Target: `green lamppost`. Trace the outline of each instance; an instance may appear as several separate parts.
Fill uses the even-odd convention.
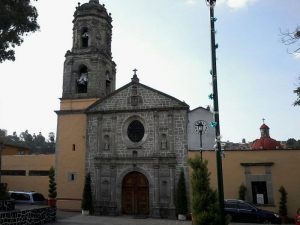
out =
[[[211,123],[211,126],[215,128],[216,142],[216,159],[217,169],[218,191],[219,206],[221,225],[225,225],[224,201],[223,178],[222,169],[221,146],[220,130],[219,115],[218,97],[217,78],[216,55],[216,50],[218,46],[215,42],[215,34],[216,32],[215,27],[215,23],[217,19],[214,16],[214,8],[217,0],[206,0],[206,3],[210,10],[210,21],[211,43],[211,60],[212,66],[211,73],[212,77],[213,93],[209,97],[213,100],[214,108],[214,122]]]

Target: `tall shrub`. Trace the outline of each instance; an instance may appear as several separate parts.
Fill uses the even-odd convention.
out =
[[[186,215],[188,211],[188,206],[186,190],[186,186],[184,172],[182,168],[181,170],[179,180],[178,179],[178,184],[176,196],[176,203],[177,213],[179,214]]]
[[[283,217],[286,217],[287,215],[287,193],[284,187],[282,186],[281,186],[278,191],[280,192],[280,196],[279,211],[279,215]]]
[[[0,183],[0,200],[7,200],[9,199],[9,195],[7,189],[7,184],[5,183]]]
[[[49,171],[49,183],[48,196],[51,200],[52,199],[56,198],[57,194],[56,186],[55,177],[55,171],[53,167],[54,166],[52,166]]]
[[[89,210],[92,214],[93,210],[93,202],[92,197],[91,184],[91,180],[90,173],[88,173],[85,178],[85,181],[83,193],[81,205],[82,210]]]
[[[247,189],[245,185],[243,184],[241,184],[239,188],[239,199],[241,200],[245,200],[246,199],[246,195]]]
[[[216,191],[211,189],[210,184],[210,174],[207,167],[207,160],[203,161],[201,159],[198,155],[194,158],[189,160],[189,163],[193,171],[191,176],[192,192],[192,202],[193,224],[196,225],[216,225],[220,224],[220,220],[218,214],[219,214]]]

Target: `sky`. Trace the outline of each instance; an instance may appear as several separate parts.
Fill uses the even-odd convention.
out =
[[[221,141],[241,142],[242,138],[252,141],[260,136],[259,130],[263,117],[270,128],[270,136],[277,140],[286,140],[290,138],[300,139],[300,107],[293,106],[296,96],[293,92],[296,88],[300,74],[300,57],[288,53],[287,47],[281,43],[280,31],[293,30],[299,23],[300,0],[219,0],[215,9],[216,22],[217,61]],[[211,66],[209,18],[209,9],[203,0],[162,0],[158,1],[132,0],[99,0],[113,16],[112,56],[117,65],[116,88],[121,87],[131,81],[134,67],[138,69],[137,73],[141,83],[168,94],[188,103],[191,110],[199,106],[205,107],[214,103],[207,97],[212,91],[210,70]],[[27,129],[31,133],[41,133],[47,137],[49,132],[56,132],[57,116],[54,111],[59,109],[59,99],[62,95],[62,86],[64,55],[72,46],[72,26],[73,14],[78,2],[84,3],[89,0],[57,0],[45,1],[41,0],[34,3],[39,13],[40,30],[25,37],[22,45],[16,48],[16,62],[5,61],[0,66],[0,128],[7,130],[10,135],[14,130],[19,134]]]

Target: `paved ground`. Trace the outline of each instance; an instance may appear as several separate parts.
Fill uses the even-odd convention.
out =
[[[163,219],[143,218],[144,219],[135,218],[128,216],[109,217],[105,216],[84,216],[80,214],[82,213],[76,212],[71,212],[57,211],[57,221],[54,223],[47,224],[50,225],[105,225],[192,225],[192,221],[183,221]],[[254,224],[232,223],[229,225],[252,225]],[[254,225],[258,225],[260,224],[256,224]]]
[[[58,211],[57,214],[57,222],[48,224],[49,225],[79,225],[77,224],[85,225],[91,225],[95,224],[100,225],[192,225],[191,221],[183,221],[163,219],[144,218],[144,219],[135,218],[128,216],[109,217],[103,216],[84,216],[79,213],[73,212],[68,212]]]

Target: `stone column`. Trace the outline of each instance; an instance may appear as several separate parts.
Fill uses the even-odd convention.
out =
[[[114,115],[112,117],[112,131],[111,135],[112,134],[110,138],[111,138],[111,147],[110,152],[111,150],[112,155],[116,155],[117,153],[116,145],[117,129],[117,117],[118,116]]]
[[[169,143],[169,152],[175,152],[174,147],[174,118],[173,111],[169,111],[171,112],[168,112],[168,133],[167,140]]]
[[[95,213],[98,214],[100,209],[101,193],[101,166],[99,165],[97,165],[95,171],[95,199],[96,197],[95,202]]]
[[[174,202],[175,188],[175,165],[171,164],[173,165],[169,165],[170,179],[170,195],[169,212],[169,218],[175,219],[176,217],[176,211]]]
[[[116,193],[116,174],[116,166],[114,165],[110,165],[110,194],[111,194],[110,198],[109,211],[109,215],[117,215],[117,210]]]
[[[153,189],[154,198],[153,205],[152,216],[156,218],[160,218],[160,199],[159,201],[160,195],[160,191],[159,184],[160,186],[159,175],[159,166],[160,165],[156,164],[153,166],[154,170],[154,191]]]
[[[103,143],[102,127],[102,119],[103,119],[102,115],[99,115],[97,118],[97,153],[102,152],[103,146],[102,147]]]
[[[158,132],[159,126],[159,119],[158,112],[155,111],[154,114],[154,144],[155,142],[154,147],[154,153],[158,153],[160,149],[159,130]]]

